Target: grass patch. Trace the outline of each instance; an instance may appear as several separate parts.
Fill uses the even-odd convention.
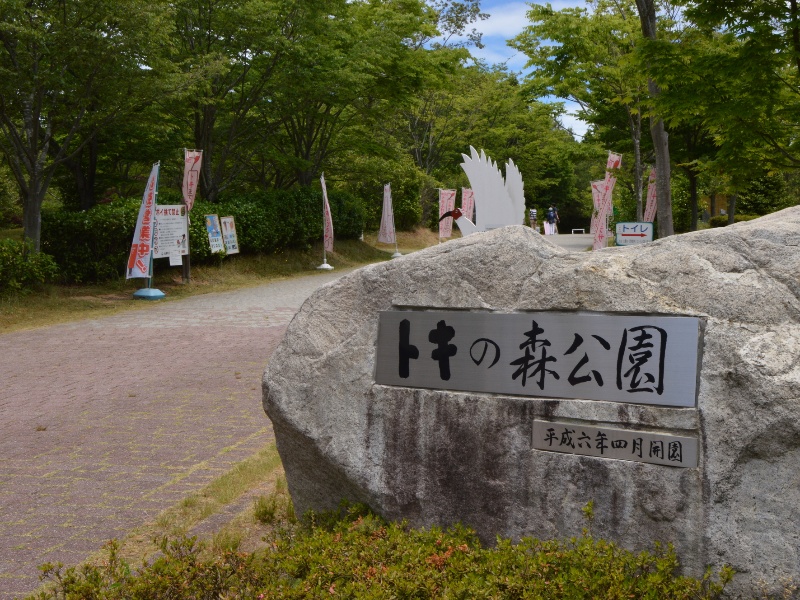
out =
[[[0,333],[51,325],[86,318],[97,318],[111,315],[124,311],[142,309],[150,303],[132,298],[132,293],[146,284],[142,279],[128,280],[120,279],[100,284],[67,286],[61,285],[46,285],[34,292],[0,295]],[[231,256],[224,259],[220,265],[193,266],[190,283],[182,283],[181,267],[168,267],[165,260],[156,260],[153,286],[165,292],[167,302],[195,295],[254,286],[289,277],[317,273],[316,268],[322,261],[322,245],[303,251],[286,251],[264,256]],[[391,254],[356,240],[337,241],[336,252],[328,254],[328,262],[338,269],[345,269],[390,259]]]
[[[406,254],[439,244],[438,231],[433,231],[427,228],[419,228],[413,231],[399,231],[396,233],[397,243],[397,247],[402,254]],[[393,254],[395,250],[394,244],[386,244],[377,242],[377,238],[378,232],[369,232],[364,234],[364,242],[371,246],[385,251]],[[461,236],[456,225],[453,229],[453,238],[458,238]]]
[[[16,241],[23,241],[23,228],[19,227],[20,228],[0,228],[0,239],[10,239]]]

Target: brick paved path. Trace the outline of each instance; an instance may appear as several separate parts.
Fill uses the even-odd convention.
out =
[[[299,305],[315,288],[344,274],[338,270],[239,291],[206,295],[173,302],[153,303],[142,310],[0,336],[0,599],[18,597],[39,587],[37,565],[52,561],[75,565],[109,539],[123,537],[128,531],[153,519],[158,513],[209,482],[272,440],[272,432],[261,405],[260,380],[267,361]]]

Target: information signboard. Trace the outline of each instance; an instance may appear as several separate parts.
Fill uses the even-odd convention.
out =
[[[215,215],[205,215],[205,222],[210,245],[211,253],[225,252],[224,243],[218,215],[214,214]]]
[[[227,254],[235,254],[240,252],[238,242],[234,219],[233,217],[221,217],[220,220],[225,248]]]
[[[376,383],[388,385],[560,398],[574,398],[679,407],[696,407],[701,320],[697,317],[554,312],[506,313],[425,310],[397,310],[380,312],[376,367]]]
[[[696,467],[698,463],[698,441],[696,437],[678,436],[670,434],[617,429],[606,427],[586,426],[574,423],[565,423],[534,420],[532,447],[541,450],[621,460],[625,460],[678,467]]]
[[[616,246],[623,246],[639,244],[653,241],[653,223],[649,222],[620,222],[616,224]]]
[[[178,257],[188,254],[188,246],[187,239],[188,231],[185,205],[156,205],[155,211],[156,217],[156,224],[153,241],[154,258],[162,258],[171,257],[171,263]]]

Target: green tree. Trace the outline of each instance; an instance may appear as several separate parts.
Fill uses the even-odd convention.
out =
[[[145,5],[135,0],[90,0],[76,2],[1,0],[0,11],[0,146],[22,194],[24,233],[38,252],[40,244],[41,205],[58,165],[75,157],[92,139],[98,129],[124,115],[132,96],[141,98],[142,90],[154,93],[159,89],[151,61],[157,61],[161,48],[169,44],[170,25],[168,4],[157,1]]]
[[[626,131],[633,157],[632,182],[637,203],[637,220],[642,218],[643,166],[641,133],[643,108],[647,98],[647,81],[633,57],[641,36],[633,1],[591,0],[590,9],[580,8],[553,9],[551,5],[532,5],[527,17],[532,23],[509,43],[529,57],[528,67],[534,67],[526,82],[528,90],[536,97],[554,96],[575,102],[580,107],[578,117],[593,126],[595,140],[613,143],[616,150],[625,142],[615,132]]]
[[[761,162],[775,168],[800,168],[800,96],[800,14],[796,0],[781,2],[762,0],[728,0],[724,2],[705,0],[680,0],[686,15],[711,44],[709,50],[715,58],[717,76],[697,90],[704,94],[712,93],[720,96],[719,102],[709,103],[704,111],[720,142],[733,148],[743,143],[758,155]],[[720,78],[727,84],[720,89]]]
[[[194,82],[184,99],[173,107],[175,114],[186,114],[190,145],[203,151],[200,193],[213,203],[248,170],[251,153],[263,136],[274,133],[275,124],[259,122],[256,115],[259,105],[274,103],[276,94],[280,93],[279,73],[294,71],[296,79],[313,77],[313,73],[304,73],[294,65],[305,53],[313,50],[315,32],[328,18],[341,12],[345,0],[321,0],[317,2],[305,2],[301,0],[182,0],[175,5],[176,26],[181,68]]]
[[[384,118],[387,111],[406,106],[411,100],[413,94],[420,90],[430,69],[430,51],[415,47],[414,39],[423,32],[433,30],[436,16],[424,3],[417,0],[366,0],[345,4],[338,18],[329,18],[319,30],[311,45],[295,61],[293,68],[282,73],[279,88],[275,94],[272,115],[281,130],[272,143],[280,144],[286,158],[283,167],[292,173],[287,182],[308,185],[317,178],[326,160],[347,149],[337,138],[342,132],[349,131],[348,144],[367,142],[352,138],[360,123],[375,123]]]

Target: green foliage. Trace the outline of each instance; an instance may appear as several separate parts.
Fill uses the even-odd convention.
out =
[[[322,238],[322,192],[307,187],[289,191],[264,192],[233,198],[214,204],[197,200],[190,216],[189,238],[192,264],[200,264],[222,260],[224,255],[211,255],[203,215],[234,216],[240,248],[242,254],[268,254],[282,249],[310,247],[311,243]],[[101,281],[121,276],[125,269],[141,200],[127,199],[96,206],[87,211],[75,212],[61,209],[43,210],[42,231],[42,248],[56,259],[65,282]],[[349,193],[333,191],[329,195],[336,239],[357,239],[362,233],[364,215],[360,201]],[[160,192],[159,204],[179,203],[179,195]]]
[[[36,285],[51,281],[56,277],[58,269],[52,257],[43,253],[34,253],[29,243],[0,238],[0,294],[8,292],[14,292],[30,288]]]
[[[728,225],[728,215],[718,215],[710,218],[709,223],[710,227],[715,228],[720,227],[724,227]],[[761,215],[751,215],[736,213],[734,216],[734,222],[740,222],[753,220],[759,217]]]
[[[567,541],[524,539],[517,543],[498,538],[496,547],[484,549],[473,531],[461,526],[415,530],[402,523],[389,523],[369,512],[364,506],[341,506],[339,512],[306,516],[305,527],[276,530],[267,549],[251,554],[225,552],[207,558],[202,544],[193,539],[161,540],[162,556],[134,573],[118,556],[114,542],[109,547],[109,557],[102,566],[64,569],[58,565],[43,565],[43,577],[56,582],[55,589],[40,594],[38,599],[63,598],[129,599],[221,597],[285,599],[343,597],[366,599],[403,598],[541,598],[586,599],[607,598],[718,599],[734,572],[724,567],[716,580],[709,571],[700,580],[676,575],[678,560],[673,548],[656,544],[652,552],[633,553],[587,534]]]
[[[22,207],[19,198],[19,193],[16,188],[14,183],[12,174],[4,164],[0,162],[0,227],[7,226],[13,224],[17,225],[22,223]]]
[[[786,181],[781,173],[771,173],[754,179],[739,193],[736,204],[736,210],[749,215],[765,215],[782,209],[791,206],[792,202],[787,192]]]
[[[371,156],[355,153],[347,153],[346,159],[349,163],[348,168],[351,173],[351,181],[343,183],[342,187],[360,198],[364,212],[364,228],[368,231],[377,230],[380,226],[383,201],[383,186],[387,183],[391,184],[393,210],[396,229],[408,231],[418,225],[422,215],[420,196],[423,177],[409,156],[399,153],[396,157]]]
[[[100,281],[114,278],[123,273],[127,262],[141,200],[130,199],[103,205],[99,205],[87,211],[73,212],[62,209],[48,209],[42,211],[42,250],[52,255],[59,266],[62,278],[68,282],[81,282]]]

